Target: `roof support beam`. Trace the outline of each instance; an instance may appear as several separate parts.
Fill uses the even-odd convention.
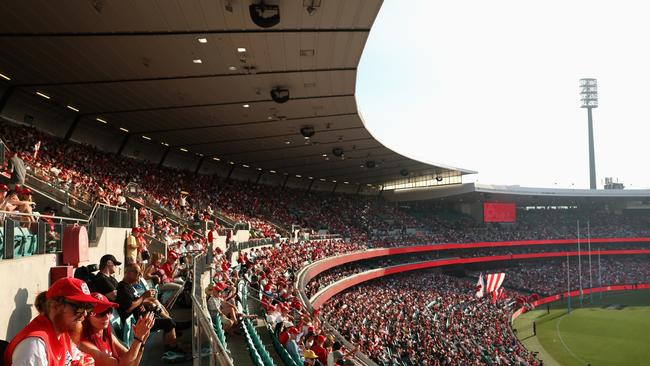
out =
[[[0,113],[2,112],[8,101],[16,90],[16,87],[12,85],[7,88],[4,92],[0,98]]]
[[[338,186],[338,181],[337,181],[334,186],[333,191],[332,189],[332,193],[336,193],[335,192]]]
[[[231,164],[231,167],[229,171],[225,180],[228,181],[229,181],[233,172],[234,172],[235,166],[234,164]]]
[[[271,124],[280,123],[288,121],[316,119],[338,117],[354,116],[359,115],[355,112],[353,113],[346,113],[328,114],[312,116],[306,116],[282,119],[267,120],[267,119],[255,121],[236,123],[230,123],[224,124],[189,127],[185,127],[166,129],[142,131],[138,131],[138,133],[149,134],[183,131],[199,130],[204,129],[212,129],[234,127],[251,126],[249,125],[263,124],[267,126]]]
[[[282,186],[283,191],[289,179],[289,175],[286,175],[282,185]]]
[[[256,185],[258,184],[263,174],[263,171],[259,171],[258,175],[256,179],[255,184]]]
[[[119,79],[72,81],[62,81],[50,83],[34,83],[16,84],[15,86],[19,88],[32,87],[72,86],[73,85],[91,85],[106,84],[129,83],[157,81],[180,80],[200,79],[209,78],[234,77],[243,77],[252,76],[254,74],[238,73],[225,73],[221,74],[182,75],[147,78]],[[300,73],[350,71],[356,71],[356,67],[345,67],[341,68],[308,69],[288,70],[281,70],[257,71],[254,75],[278,75],[296,73]]]
[[[173,31],[147,31],[125,32],[54,32],[32,33],[23,32],[13,33],[4,32],[0,33],[0,37],[40,38],[46,37],[51,38],[67,38],[98,37],[119,37],[142,36],[167,36],[190,35],[200,36],[210,34],[244,34],[267,33],[368,33],[371,28],[342,28],[322,29],[316,28],[294,29],[265,29],[256,28],[252,29],[239,29],[217,30],[195,30]]]
[[[213,103],[189,105],[168,106],[152,107],[122,110],[104,111],[97,111],[91,113],[94,115],[103,115],[127,113],[172,110],[198,108],[204,107],[221,106],[238,105],[260,103],[273,102],[273,99],[260,99],[256,100],[252,100],[220,103]],[[348,97],[354,97],[354,93],[348,93],[344,94],[322,95],[317,96],[301,97],[291,98],[290,102],[298,100],[310,100],[327,98]]]
[[[311,179],[310,183],[308,187],[307,192],[311,191],[312,185],[313,187],[314,179]]]
[[[117,156],[121,156],[124,149],[128,143],[130,138],[131,134],[126,134],[116,154]]]
[[[200,142],[189,144],[184,144],[181,146],[191,147],[203,145],[222,144],[240,142],[260,140],[265,139],[285,137],[295,137],[298,133],[292,132],[293,133],[274,135],[269,135],[254,137],[250,137],[235,139],[229,139]],[[317,133],[341,132],[354,130],[365,129],[365,126],[360,126],[356,127],[335,129],[330,129],[316,130]]]
[[[196,175],[198,175],[200,169],[205,159],[205,156],[201,156],[199,160],[194,173]]]
[[[160,161],[159,160],[158,168],[160,168],[163,164],[166,159],[167,156],[171,149],[169,146],[167,146],[163,153],[163,154]]]
[[[69,142],[78,124],[82,118],[83,117],[81,114],[77,114],[74,119],[72,123],[66,132],[65,136],[64,137],[64,142]]]

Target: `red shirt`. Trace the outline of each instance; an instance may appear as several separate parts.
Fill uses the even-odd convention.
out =
[[[288,332],[286,330],[282,332],[281,332],[278,338],[279,341],[282,346],[284,347],[289,338]]]
[[[317,355],[319,360],[323,365],[327,365],[327,361],[328,353],[327,349],[317,345],[312,345],[311,350]]]
[[[84,330],[82,333],[81,341],[85,341],[90,343],[94,345],[102,352],[107,354],[115,359],[119,359],[119,356],[117,352],[113,343],[112,334],[112,329],[110,325],[101,335],[93,334],[87,334],[87,330],[90,331],[91,327],[87,322],[84,322]]]
[[[174,271],[171,263],[167,261],[168,262],[166,262],[160,266],[160,269],[163,270],[169,279],[173,279],[173,273]]]

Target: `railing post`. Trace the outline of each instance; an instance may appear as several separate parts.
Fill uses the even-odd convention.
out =
[[[15,224],[13,220],[9,218],[5,218],[4,242],[4,254],[3,259],[10,259],[14,257],[14,226]]]
[[[43,254],[46,252],[47,234],[47,223],[43,221],[39,221],[38,223],[37,234],[37,248],[36,253],[39,254]]]

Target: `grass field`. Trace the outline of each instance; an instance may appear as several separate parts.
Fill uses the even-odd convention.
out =
[[[595,366],[615,366],[650,365],[650,290],[642,291],[616,292],[603,294],[603,298],[598,294],[594,294],[594,303],[590,305],[588,294],[584,299],[584,307],[579,307],[578,298],[572,298],[573,311],[566,315],[567,306],[566,302],[559,302],[550,305],[550,314],[547,314],[546,305],[520,316],[513,325],[518,337],[528,349],[539,352],[539,358],[544,361],[545,366],[561,365],[566,366],[590,365]],[[533,336],[532,321],[536,322],[537,336]]]

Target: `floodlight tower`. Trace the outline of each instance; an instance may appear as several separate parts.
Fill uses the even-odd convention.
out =
[[[588,114],[589,153],[590,183],[590,189],[597,189],[596,182],[595,161],[593,129],[592,114],[592,109],[598,107],[597,79],[591,78],[584,78],[579,81],[581,101],[581,108],[587,108]]]

